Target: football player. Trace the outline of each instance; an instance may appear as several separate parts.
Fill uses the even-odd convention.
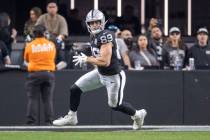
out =
[[[119,52],[118,54],[117,50],[114,33],[104,29],[106,23],[104,14],[98,10],[91,10],[86,17],[86,24],[87,28],[90,33],[92,50],[92,56],[87,56],[84,54],[72,57],[74,58],[73,62],[77,65],[81,66],[85,63],[89,63],[97,66],[97,68],[89,72],[78,79],[73,85],[70,90],[70,109],[67,115],[58,119],[53,121],[54,125],[60,126],[69,124],[70,125],[75,125],[78,123],[77,116],[77,110],[80,103],[80,97],[82,93],[105,86],[107,90],[108,98],[108,104],[113,110],[122,112],[130,116],[134,121],[133,125],[133,129],[139,129],[143,125],[145,117],[147,113],[145,109],[137,110],[128,103],[123,101],[123,92],[126,80],[125,72],[121,68],[120,63],[118,58]]]

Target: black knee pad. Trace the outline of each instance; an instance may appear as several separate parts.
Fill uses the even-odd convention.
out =
[[[73,94],[81,94],[82,92],[82,91],[77,85],[73,84],[70,89],[70,93]]]
[[[80,103],[80,97],[82,93],[82,91],[78,86],[74,84],[70,89],[70,109],[73,111],[77,111],[77,109]]]

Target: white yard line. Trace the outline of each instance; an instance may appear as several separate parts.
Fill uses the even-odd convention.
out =
[[[132,126],[130,125],[83,125],[79,126],[0,126],[0,131],[110,131],[127,130],[132,130]],[[147,125],[142,127],[141,131],[210,131],[210,126],[185,126],[177,125],[179,126],[173,125],[166,126],[152,125]]]

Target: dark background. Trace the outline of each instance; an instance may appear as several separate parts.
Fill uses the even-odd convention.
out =
[[[19,31],[19,35],[21,35],[25,21],[29,18],[29,11],[32,7],[37,6],[41,8],[45,13],[46,3],[50,0],[5,0],[1,1],[0,8],[0,12],[8,12],[12,19],[15,28]],[[183,35],[187,35],[187,0],[183,1],[184,0],[169,0],[169,27],[177,26],[182,30]],[[210,7],[209,9],[210,4],[210,0],[192,0],[192,30],[194,35],[199,27],[206,26],[209,30],[210,24]],[[157,17],[163,19],[164,0],[146,0],[146,24],[148,24],[149,19],[153,17]],[[75,6],[79,11],[79,16],[80,20],[84,20],[86,14],[89,10],[93,8],[93,0],[75,0]],[[116,16],[116,2],[113,2],[113,0],[99,0],[99,9],[105,11],[110,16]],[[134,7],[134,13],[140,20],[140,0],[134,0],[130,1],[124,0],[122,2],[122,8],[129,4]],[[59,11],[63,16],[67,16],[70,8],[69,0],[57,0],[60,9]]]
[[[138,109],[145,108],[148,113],[145,122],[146,125],[201,125],[210,125],[210,87],[209,85],[210,81],[209,74],[210,76],[210,71],[196,71],[192,72],[172,71],[126,71],[127,79],[124,96],[124,100],[129,102]],[[25,80],[27,73],[19,71],[5,71],[0,73],[0,125],[21,125],[25,123],[25,117],[27,100],[25,88]],[[107,125],[111,124],[116,125],[132,124],[131,119],[127,116],[118,112],[114,112],[108,107],[106,91],[105,88],[100,89],[89,92],[82,95],[81,102],[78,112],[79,125],[93,125],[102,124]],[[78,78],[86,72],[84,71],[69,71],[64,71],[56,72],[56,85],[54,97],[55,118],[65,115],[69,109],[69,88]],[[40,108],[40,124],[43,124],[43,110]],[[41,102],[39,106],[42,106]]]

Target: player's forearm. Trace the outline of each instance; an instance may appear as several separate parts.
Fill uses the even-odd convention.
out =
[[[131,65],[130,60],[127,54],[123,54],[122,56],[124,63],[124,64],[128,66],[128,69],[132,69]]]
[[[108,61],[105,59],[101,57],[96,57],[98,58],[92,57],[87,57],[87,62],[90,63],[94,65],[101,66],[105,66],[106,67],[110,65],[110,61]]]

